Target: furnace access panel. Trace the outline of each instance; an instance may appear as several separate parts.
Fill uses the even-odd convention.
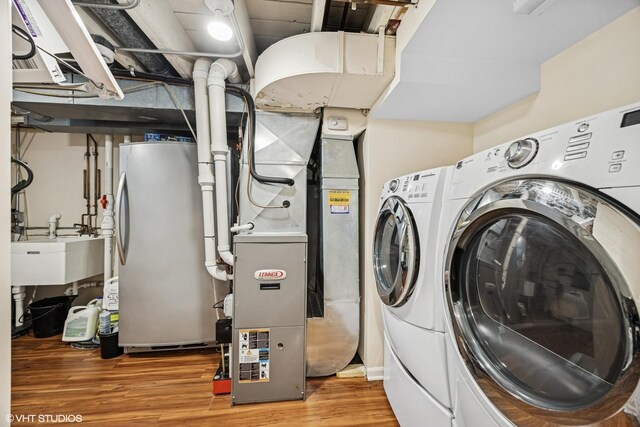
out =
[[[285,400],[305,399],[306,366],[305,362],[306,334],[306,277],[307,235],[274,236],[252,235],[239,235],[234,238],[235,253],[234,282],[232,404]]]

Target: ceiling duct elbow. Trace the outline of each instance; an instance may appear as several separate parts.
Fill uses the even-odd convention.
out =
[[[395,68],[395,38],[382,35],[362,34],[338,32],[321,32],[298,35],[280,41],[269,47],[258,59],[256,66],[255,91],[256,106],[262,110],[304,112],[310,112],[323,106],[362,109],[370,109],[393,79]]]

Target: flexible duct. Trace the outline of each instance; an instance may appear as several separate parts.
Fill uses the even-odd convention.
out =
[[[213,155],[216,187],[216,215],[218,234],[218,252],[225,263],[232,266],[234,262],[230,249],[229,228],[229,221],[227,207],[228,202],[227,189],[227,152],[228,154],[226,122],[225,87],[226,78],[232,83],[241,83],[241,78],[237,66],[234,62],[226,59],[219,59],[210,66],[207,82],[209,97],[209,121],[211,140],[211,151]]]
[[[100,21],[105,26],[121,41],[123,46],[133,46],[152,49],[156,47],[145,33],[142,31],[125,10],[104,9],[104,5],[110,5],[109,0],[96,0],[97,7],[86,6],[93,12]],[[146,69],[152,73],[176,76],[177,74],[171,63],[163,56],[151,53],[143,53],[137,52],[133,54]]]

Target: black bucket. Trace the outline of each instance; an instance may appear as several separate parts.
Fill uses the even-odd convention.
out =
[[[123,348],[118,346],[118,332],[113,332],[115,333],[103,334],[99,333],[98,335],[100,340],[100,351],[102,359],[110,359],[118,356],[123,354]]]
[[[64,325],[73,298],[66,296],[56,296],[33,302],[27,308],[31,315],[33,334],[35,338],[44,338],[57,335],[63,333]]]

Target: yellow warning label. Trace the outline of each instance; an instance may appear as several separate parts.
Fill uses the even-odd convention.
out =
[[[329,192],[329,206],[346,206],[350,205],[350,190],[333,190]]]

